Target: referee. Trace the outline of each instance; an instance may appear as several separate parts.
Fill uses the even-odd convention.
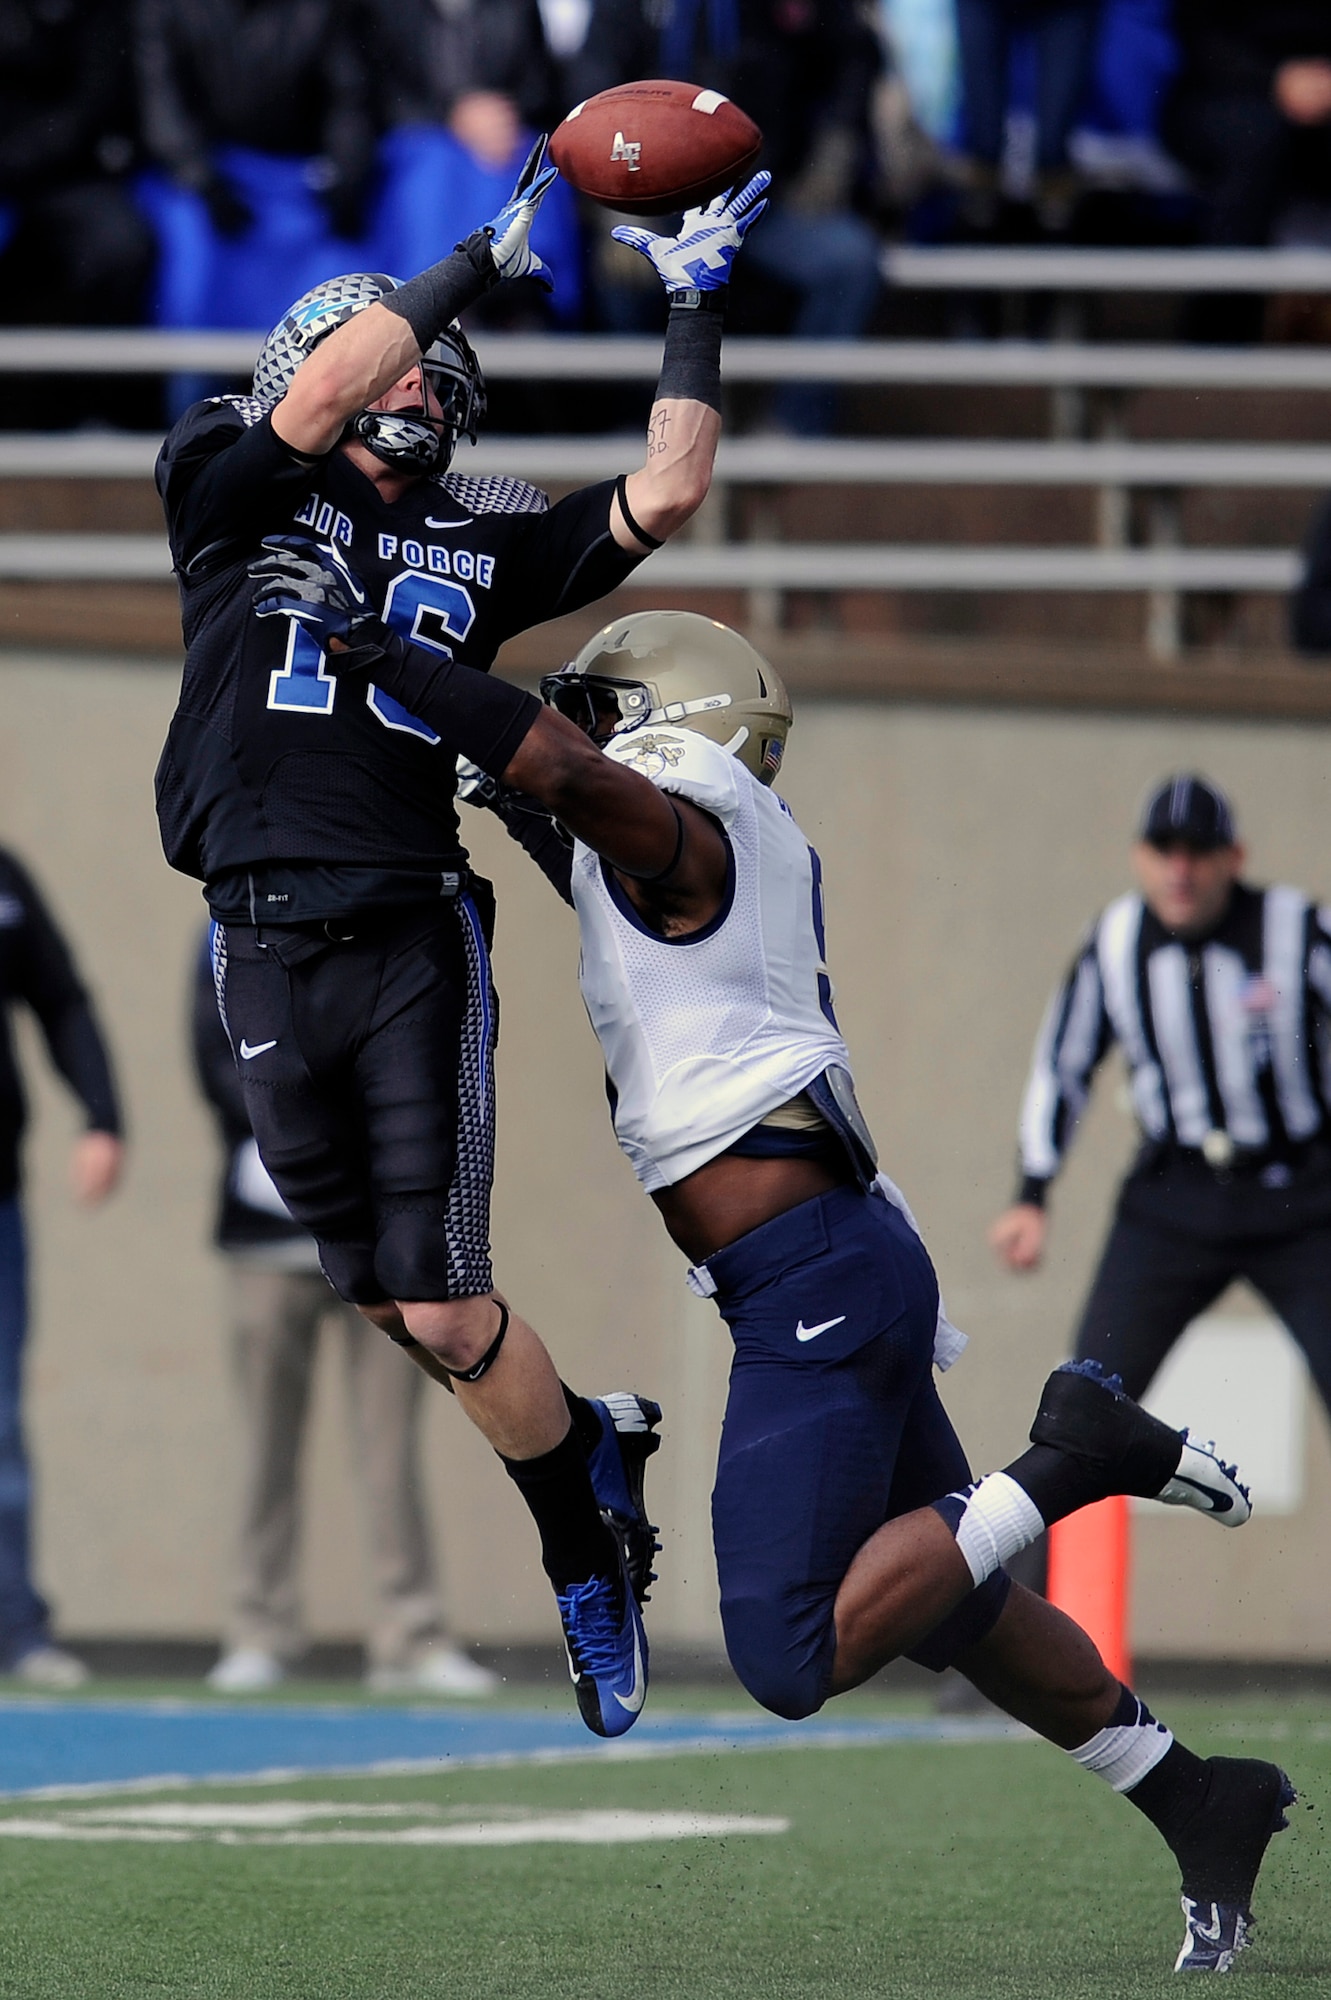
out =
[[[1098,916],[1042,1024],[1021,1115],[1019,1199],[991,1226],[990,1241],[1001,1261],[1016,1272],[1036,1269],[1046,1246],[1046,1194],[1069,1148],[1097,1066],[1114,1041],[1123,1049],[1143,1143],[1120,1191],[1116,1214],[1078,1331],[1075,1353],[1118,1371],[1129,1394],[1140,1399],[1182,1331],[1238,1278],[1248,1280],[1301,1344],[1324,1402],[1331,1408],[1331,1083],[1323,1050],[1331,1007],[1331,910],[1288,886],[1260,888],[1240,879],[1245,857],[1228,799],[1202,777],[1180,773],[1161,784],[1147,802],[1132,856],[1140,892],[1120,897]]]

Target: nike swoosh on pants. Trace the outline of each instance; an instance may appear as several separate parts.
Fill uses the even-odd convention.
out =
[[[847,1316],[842,1315],[828,1320],[810,1328],[805,1327],[802,1319],[798,1322],[796,1330],[796,1339],[801,1342],[806,1342],[815,1338],[824,1332],[844,1322]]]

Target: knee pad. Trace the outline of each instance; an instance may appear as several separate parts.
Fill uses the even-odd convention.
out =
[[[780,1603],[741,1599],[722,1604],[722,1619],[728,1657],[741,1684],[762,1707],[787,1720],[799,1720],[816,1713],[825,1703],[835,1643],[834,1630],[829,1616],[820,1632],[805,1634]]]
[[[376,1305],[385,1303],[386,1294],[376,1275],[374,1245],[367,1242],[324,1242],[319,1243],[320,1261],[325,1275],[336,1292],[343,1300],[356,1305]]]
[[[391,1199],[382,1205],[377,1240],[373,1256],[377,1296],[408,1301],[441,1301],[459,1295],[450,1257],[446,1199],[421,1195]]]
[[[1001,1569],[992,1574],[966,1597],[905,1656],[933,1672],[941,1672],[954,1664],[957,1658],[988,1635],[1002,1612],[1011,1588],[1011,1578]]]

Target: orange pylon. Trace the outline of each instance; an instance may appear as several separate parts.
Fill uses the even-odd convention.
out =
[[[1129,1502],[1125,1497],[1114,1497],[1088,1507],[1055,1524],[1049,1532],[1048,1599],[1084,1629],[1095,1643],[1107,1667],[1119,1680],[1130,1684],[1132,1674],[1128,1626],[1131,1543]]]

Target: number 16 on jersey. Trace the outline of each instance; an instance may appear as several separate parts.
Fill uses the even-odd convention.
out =
[[[394,578],[385,597],[384,623],[412,643],[438,652],[450,652],[448,640],[464,640],[476,616],[470,595],[461,585],[409,571]],[[303,626],[291,620],[284,665],[271,674],[267,706],[271,709],[325,716],[333,714],[338,690],[337,678],[327,671],[326,656]],[[393,698],[371,683],[367,689],[367,704],[384,727],[416,736],[432,746],[440,743],[440,737]]]

